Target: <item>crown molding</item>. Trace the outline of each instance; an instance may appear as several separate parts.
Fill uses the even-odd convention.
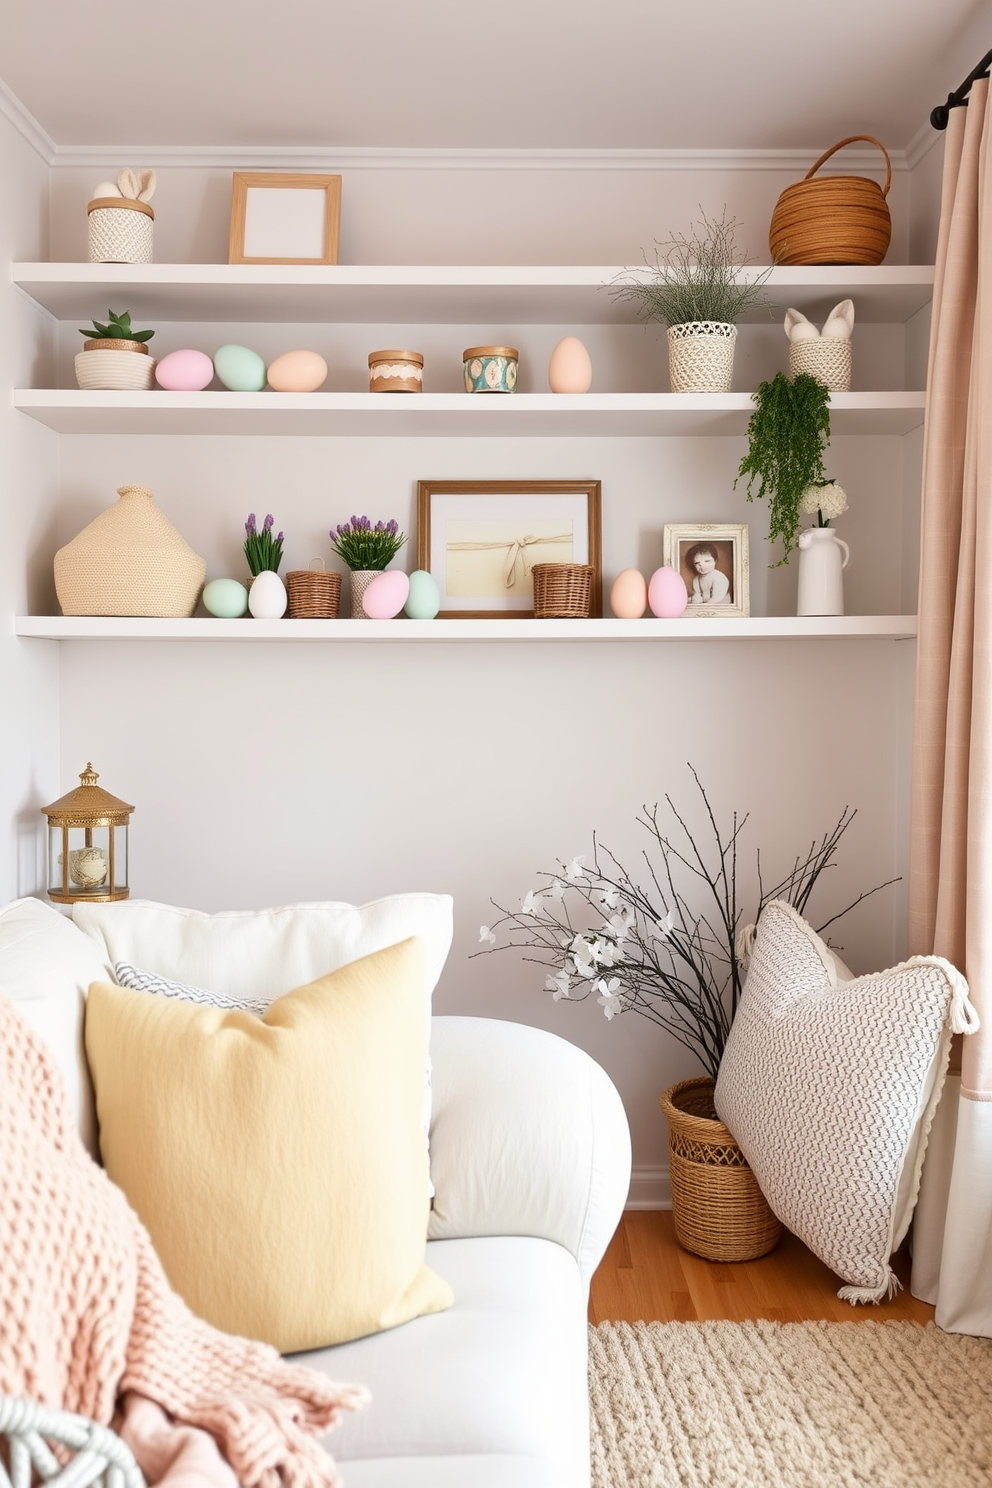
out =
[[[814,145],[807,149],[553,150],[438,149],[331,147],[203,147],[95,146],[54,146],[54,168],[88,167],[102,172],[125,159],[153,168],[312,170],[545,171],[770,171],[804,175],[819,152]],[[878,151],[851,149],[844,160],[868,172],[878,171]],[[909,169],[905,151],[890,152],[894,172]]]
[[[56,144],[8,86],[0,78],[0,112],[50,168],[55,164],[58,152]]]
[[[914,169],[941,140],[943,136],[942,132],[935,129],[927,120],[920,128],[906,147],[904,153],[907,165],[910,170]]]

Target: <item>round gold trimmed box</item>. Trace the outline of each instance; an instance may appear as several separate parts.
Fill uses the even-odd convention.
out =
[[[464,383],[466,392],[484,392],[511,393],[515,391],[517,382],[519,355],[517,348],[502,346],[479,346],[466,349],[463,353]]]
[[[423,376],[424,356],[419,352],[401,349],[385,349],[370,353],[368,357],[369,373],[369,388],[371,392],[393,392],[414,393],[423,391]]]

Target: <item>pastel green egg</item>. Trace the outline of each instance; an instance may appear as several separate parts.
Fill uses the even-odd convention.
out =
[[[214,368],[219,379],[229,391],[260,392],[266,385],[266,365],[262,357],[247,347],[234,344],[221,346],[214,354]]]
[[[218,618],[239,618],[246,613],[248,606],[248,592],[245,586],[236,580],[227,578],[221,578],[212,581],[205,585],[202,597],[204,606],[210,614]]]
[[[417,570],[409,575],[409,594],[404,608],[407,616],[413,619],[433,619],[440,609],[441,597],[439,586],[431,574],[423,570]]]

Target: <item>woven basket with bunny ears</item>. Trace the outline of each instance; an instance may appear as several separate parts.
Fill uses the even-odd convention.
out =
[[[813,164],[805,179],[784,189],[772,214],[769,239],[773,263],[783,265],[879,265],[886,255],[891,235],[891,221],[886,199],[891,182],[891,165],[885,147],[871,136],[851,136],[830,148]],[[868,177],[839,175],[812,179],[821,166],[838,150],[859,140],[876,145],[885,159],[886,175],[884,188]]]
[[[124,168],[117,173],[117,188],[121,195],[96,197],[88,203],[88,262],[149,263],[153,262],[153,230],[154,212],[149,203],[156,186],[155,172],[151,170],[134,171]]]

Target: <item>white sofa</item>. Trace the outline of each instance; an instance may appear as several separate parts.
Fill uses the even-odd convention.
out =
[[[601,1068],[576,1047],[546,1032],[493,1019],[437,1016],[432,1025],[433,1099],[430,1170],[435,1189],[427,1262],[450,1283],[456,1300],[450,1310],[341,1346],[297,1357],[336,1378],[367,1383],[374,1397],[368,1410],[347,1420],[326,1439],[349,1488],[580,1488],[589,1482],[586,1310],[589,1282],[619,1219],[629,1186],[630,1136],[619,1095]],[[137,901],[80,915],[88,933],[39,900],[25,899],[0,908],[0,993],[12,999],[53,1050],[67,1079],[84,1141],[96,1153],[96,1120],[81,1038],[86,989],[95,979],[110,979],[118,959],[219,991],[217,958],[204,952],[213,917],[197,916],[194,927],[206,940],[184,934],[178,911]],[[329,971],[318,936],[299,936],[291,986]],[[269,965],[255,943],[251,957],[257,983],[279,988],[285,965],[273,954]],[[448,905],[444,896],[400,896],[378,903],[390,911],[380,925],[394,927],[396,906],[418,898]]]

